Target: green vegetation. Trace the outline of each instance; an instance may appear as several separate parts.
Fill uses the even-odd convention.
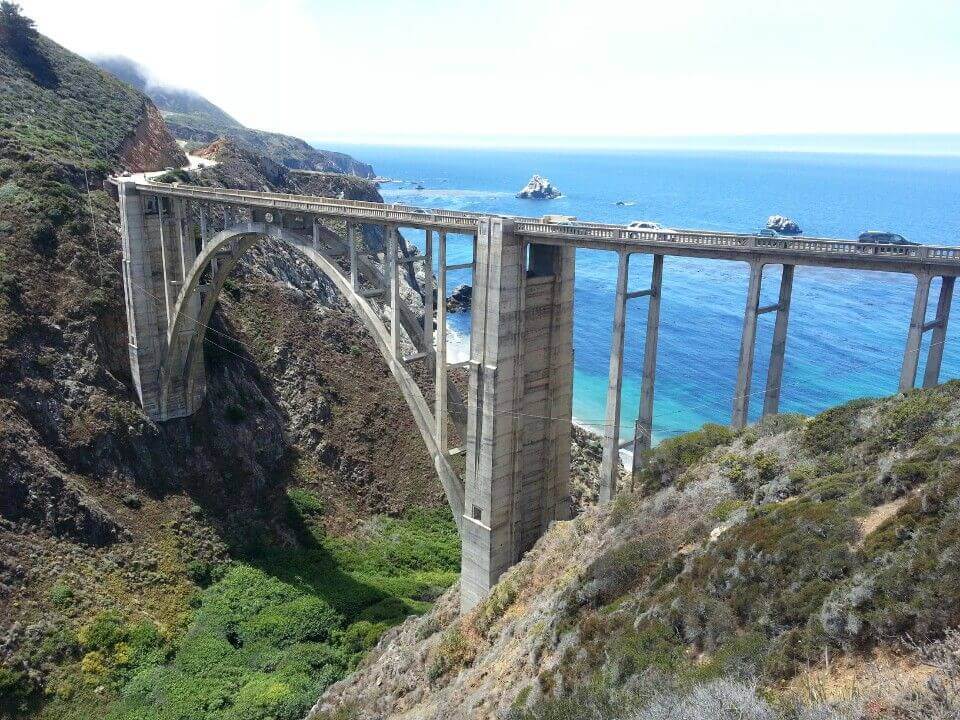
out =
[[[726,426],[715,424],[705,424],[701,430],[689,433],[663,442],[647,454],[645,467],[640,476],[640,486],[646,492],[653,492],[665,486],[679,477],[683,470],[700,460],[715,447],[729,444],[735,437],[733,432]]]
[[[960,623],[960,433],[955,420],[960,383],[878,400],[854,401],[806,421],[790,415],[774,418],[737,438],[724,429],[710,428],[666,442],[652,452],[644,486],[646,493],[672,483],[687,494],[698,492],[693,479],[717,472],[731,484],[732,494],[706,510],[707,523],[694,518],[667,517],[663,522],[684,524],[682,551],[650,542],[663,539],[658,533],[626,534],[585,572],[562,626],[570,634],[559,642],[569,649],[557,669],[542,674],[538,681],[543,698],[532,705],[519,702],[512,717],[525,720],[589,717],[633,717],[630,709],[657,707],[663,692],[685,699],[729,678],[756,678],[770,690],[763,699],[747,686],[742,702],[772,702],[758,717],[794,717],[797,710],[775,690],[781,682],[822,661],[824,654],[857,653],[907,637],[936,638]],[[657,500],[645,504],[635,497],[610,510],[610,528],[637,527],[637,514],[656,512]],[[716,468],[686,473],[716,447],[731,446],[709,458]],[[719,523],[726,523],[722,532],[710,533]],[[713,479],[703,485],[716,492]]]
[[[311,493],[291,490],[293,510],[302,520],[307,539],[300,548],[261,547],[207,577],[212,582],[195,597],[193,612],[183,632],[170,633],[147,621],[132,623],[113,612],[102,613],[77,631],[78,670],[64,678],[53,701],[45,708],[43,717],[86,718],[100,685],[109,691],[98,696],[109,720],[192,720],[196,718],[231,720],[300,720],[326,686],[344,675],[389,627],[429,607],[429,601],[454,581],[459,569],[459,543],[456,527],[446,511],[412,511],[400,519],[378,518],[359,537],[327,538],[313,522],[322,508]],[[19,678],[0,678],[10,685],[9,698],[26,697]],[[449,663],[459,657],[451,640]]]

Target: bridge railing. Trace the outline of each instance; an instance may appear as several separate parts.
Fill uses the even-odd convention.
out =
[[[508,216],[514,223],[518,234],[534,238],[538,237],[619,243],[635,241],[673,246],[702,247],[736,250],[764,249],[862,259],[867,256],[883,259],[960,265],[960,247],[861,243],[856,241],[805,237],[774,237],[722,232],[666,229],[635,230],[625,226],[590,222],[545,222],[539,218]],[[185,197],[225,204],[247,204],[331,217],[354,218],[363,223],[391,223],[416,227],[438,225],[454,232],[474,234],[480,220],[488,215],[477,213],[421,208],[400,204],[387,204],[368,201],[326,198],[291,194],[187,186],[146,182],[137,185],[144,192]]]

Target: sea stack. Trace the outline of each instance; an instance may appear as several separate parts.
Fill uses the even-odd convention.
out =
[[[560,197],[562,193],[545,178],[535,174],[523,189],[518,193],[516,197],[522,199],[530,199],[545,200],[554,199]]]
[[[791,219],[781,215],[773,215],[768,217],[766,224],[767,228],[773,230],[782,235],[799,235],[803,232],[798,223]]]

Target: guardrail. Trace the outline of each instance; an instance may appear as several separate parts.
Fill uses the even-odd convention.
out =
[[[505,216],[514,221],[517,233],[526,237],[555,238],[589,246],[591,240],[600,243],[628,244],[634,242],[691,248],[708,247],[737,251],[764,250],[780,250],[793,253],[856,259],[898,260],[921,264],[925,262],[960,266],[960,247],[917,245],[877,244],[830,238],[772,237],[722,232],[670,229],[654,230],[634,230],[622,225],[587,222],[548,223],[538,218]],[[223,204],[241,204],[348,219],[355,218],[360,222],[375,223],[379,222],[414,227],[435,227],[465,234],[475,234],[479,221],[490,214],[420,208],[413,206],[290,194],[200,187],[136,181],[137,189],[145,193],[186,198]]]

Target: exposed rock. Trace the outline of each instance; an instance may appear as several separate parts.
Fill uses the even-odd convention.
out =
[[[791,219],[781,215],[773,215],[768,217],[766,224],[767,228],[784,235],[799,235],[803,232],[798,223]]]
[[[120,159],[124,168],[133,172],[153,171],[171,167],[180,167],[186,164],[186,157],[167,130],[160,114],[152,102],[147,99],[144,103],[144,115],[142,120],[124,142],[120,150]]]
[[[515,197],[522,199],[530,199],[545,200],[554,199],[560,197],[562,193],[547,179],[535,174],[521,191]]]
[[[462,284],[455,288],[451,295],[446,300],[446,307],[449,312],[460,312],[470,310],[472,299],[472,286],[466,284]]]

